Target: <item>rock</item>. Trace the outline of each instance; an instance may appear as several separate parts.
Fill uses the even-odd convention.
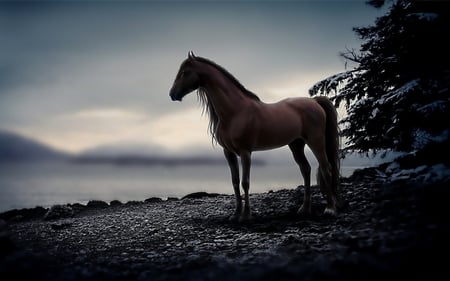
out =
[[[182,200],[187,199],[197,199],[211,197],[217,197],[221,194],[215,193],[199,192],[195,192],[184,196],[183,198],[182,196]]]
[[[169,197],[168,196],[167,201],[177,201],[180,199],[176,197]]]
[[[34,208],[17,209],[11,210],[0,214],[0,219],[2,219],[8,222],[9,221],[17,221],[15,222],[37,219],[41,219],[45,214],[48,210],[45,208],[39,206]]]
[[[5,223],[7,222],[1,219],[0,220],[0,233],[5,229],[6,229],[7,224]]]
[[[125,203],[125,205],[130,206],[140,205],[144,203],[143,202],[134,200],[130,201],[129,201]]]
[[[75,214],[82,212],[86,207],[85,205],[79,203],[76,203],[72,204],[68,204],[68,206],[70,206],[73,210]]]
[[[66,205],[53,205],[47,212],[42,219],[47,220],[57,220],[63,218],[69,218],[74,216],[74,212],[72,208],[70,206]]]
[[[376,167],[371,167],[373,168],[356,169],[353,173],[348,179],[352,182],[376,181],[380,181],[381,182],[385,180],[386,179],[386,175],[381,169]]]
[[[11,239],[9,235],[5,232],[0,232],[0,257],[2,257],[8,255],[14,251],[16,247],[14,243]]]
[[[15,216],[10,219],[9,222],[21,222],[26,220],[23,215],[19,214]]]
[[[57,223],[51,224],[51,228],[54,230],[59,230],[67,228],[72,226],[73,224],[70,222],[64,222],[60,223]]]
[[[12,263],[18,273],[25,265],[41,269],[41,264],[29,259],[28,253],[38,253],[40,259],[47,256],[55,259],[44,269],[45,277],[26,280],[156,280],[160,281],[179,280],[219,280],[223,281],[240,280],[362,280],[382,280],[394,276],[401,276],[407,279],[448,280],[447,261],[437,256],[447,254],[450,247],[448,236],[449,213],[442,210],[450,193],[447,182],[437,186],[416,186],[373,184],[372,176],[379,177],[378,173],[360,173],[361,181],[344,181],[342,196],[352,204],[338,213],[336,218],[323,217],[324,200],[318,189],[314,187],[312,197],[312,215],[306,218],[297,215],[298,201],[302,196],[295,188],[250,195],[253,219],[248,223],[229,222],[228,217],[234,210],[234,199],[232,195],[219,197],[209,200],[187,200],[175,203],[146,204],[137,201],[125,204],[119,208],[103,209],[87,209],[83,216],[49,223],[44,221],[12,223],[6,222],[8,233],[18,247],[26,246],[27,254],[18,262]],[[208,193],[197,193],[186,198],[210,198]],[[0,242],[0,251],[9,241]]]
[[[164,201],[161,198],[157,197],[150,197],[152,198],[148,198],[143,201],[146,203],[158,203]]]
[[[87,207],[92,208],[105,208],[109,207],[108,203],[105,202],[100,200],[92,200],[87,203]]]
[[[121,206],[124,204],[118,200],[114,200],[110,202],[110,206],[114,207]]]
[[[0,219],[0,257],[6,256],[7,255],[13,252],[15,248],[15,244],[14,243],[11,239],[7,228],[7,224],[4,220]]]

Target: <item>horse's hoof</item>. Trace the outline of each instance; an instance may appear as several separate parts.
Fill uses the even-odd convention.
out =
[[[243,214],[239,217],[239,221],[240,223],[244,223],[249,222],[252,218],[250,213],[246,214]]]
[[[231,222],[239,222],[240,218],[240,216],[235,214],[234,214],[230,216],[228,220]]]
[[[323,215],[329,217],[336,217],[337,215],[337,214],[336,210],[328,207],[326,208],[325,209]]]

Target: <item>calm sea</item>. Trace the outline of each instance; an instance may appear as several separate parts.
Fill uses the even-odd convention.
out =
[[[126,166],[107,164],[34,163],[0,164],[0,212],[18,208],[29,208],[37,206],[48,207],[55,204],[78,203],[84,204],[93,199],[106,201],[119,200],[123,202],[134,200],[142,201],[150,197],[180,197],[193,192],[202,191],[227,194],[233,194],[228,166],[224,165],[195,165],[191,166],[187,165],[169,167],[161,166],[130,165]],[[255,193],[296,187],[304,183],[298,169],[295,165],[266,165],[262,166],[253,166],[251,176],[251,192]],[[354,171],[356,167],[343,167],[340,172],[344,176],[348,176]],[[315,184],[315,174],[313,173],[312,180]]]

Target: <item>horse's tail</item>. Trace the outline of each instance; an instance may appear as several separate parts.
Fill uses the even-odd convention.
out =
[[[337,121],[337,113],[336,109],[331,101],[327,97],[321,96],[313,97],[319,105],[325,110],[326,114],[326,152],[328,160],[331,166],[331,171],[332,175],[331,182],[332,190],[337,197],[337,191],[339,183],[340,171],[340,157],[339,152],[340,146],[339,133],[339,129]],[[318,176],[318,184],[320,185],[322,182],[322,176],[319,171]]]

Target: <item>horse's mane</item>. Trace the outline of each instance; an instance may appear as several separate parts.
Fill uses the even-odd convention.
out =
[[[210,102],[207,97],[206,93],[206,89],[202,87],[199,87],[197,91],[198,100],[199,100],[201,104],[203,109],[203,113],[207,112],[207,113],[209,117],[209,122],[208,129],[210,134],[211,134],[213,142],[217,142],[216,133],[219,121],[219,120],[218,116]]]
[[[208,64],[212,66],[218,70],[232,82],[238,89],[242,91],[243,94],[250,98],[254,100],[260,101],[260,98],[255,94],[247,89],[230,73],[224,68],[223,67],[208,59],[201,57],[195,57],[195,60],[204,63]]]
[[[217,138],[216,135],[217,129],[219,122],[219,118],[214,108],[208,99],[206,93],[206,88],[200,87],[197,92],[198,98],[203,108],[203,112],[207,112],[209,116],[209,122],[208,129],[212,137],[213,142],[217,142]],[[260,101],[259,97],[255,94],[244,87],[234,76],[221,66],[212,61],[205,58],[199,57],[195,57],[195,60],[200,62],[205,63],[217,69],[226,77],[246,96],[256,101]]]

